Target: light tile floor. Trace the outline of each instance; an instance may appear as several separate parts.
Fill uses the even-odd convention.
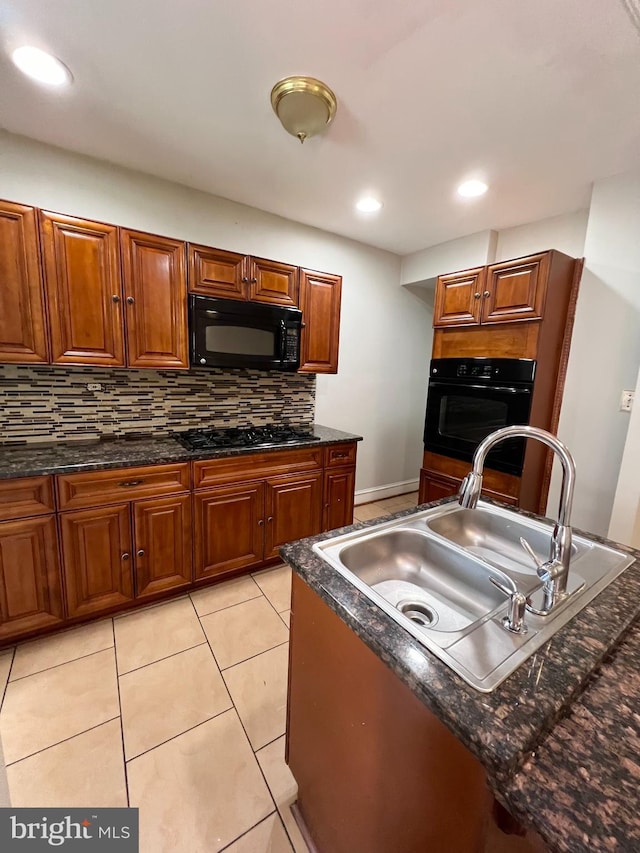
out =
[[[289,807],[296,799],[297,785],[284,760],[285,724],[291,574],[288,566],[278,566],[132,613],[95,623],[0,652],[0,726],[12,806],[139,806],[142,853],[308,853]],[[416,505],[417,493],[356,507],[355,520],[375,518]]]

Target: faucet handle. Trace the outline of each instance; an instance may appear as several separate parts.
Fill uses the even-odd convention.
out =
[[[553,576],[549,569],[551,564],[550,561],[542,561],[538,556],[529,543],[524,537],[520,537],[520,544],[536,566],[536,572],[538,576],[543,583],[546,583],[551,580]]]

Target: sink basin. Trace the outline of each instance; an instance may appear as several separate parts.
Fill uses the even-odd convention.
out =
[[[462,509],[456,501],[314,544],[313,550],[472,686],[482,692],[491,692],[634,561],[628,554],[574,534],[568,589],[578,590],[548,616],[526,615],[527,634],[513,634],[503,627],[502,620],[507,611],[507,596],[491,582],[491,577],[507,589],[519,588],[528,595],[541,586],[533,565],[520,544],[520,536],[524,537],[543,561],[548,558],[552,525],[480,501],[476,509]]]

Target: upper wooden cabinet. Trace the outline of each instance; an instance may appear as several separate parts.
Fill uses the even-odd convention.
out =
[[[297,306],[299,299],[299,270],[296,266],[199,245],[189,244],[189,292],[218,297],[245,300],[292,306]]]
[[[47,363],[49,359],[45,314],[44,290],[40,266],[36,210],[32,207],[0,201],[0,362],[21,363]]]
[[[335,275],[320,273],[303,269],[301,273],[300,290],[300,303],[303,313],[302,353],[300,371],[318,373],[338,373],[338,363],[341,296],[342,277]]]
[[[434,327],[473,325],[480,323],[481,306],[485,289],[486,269],[483,267],[438,277],[436,288],[434,311]]]
[[[535,255],[442,276],[437,279],[434,309],[434,327],[467,326],[539,320],[543,319],[548,289],[553,290],[556,278],[564,283],[571,271],[573,260],[559,252],[550,251]]]
[[[130,230],[121,230],[123,279],[126,300],[125,315],[126,321],[128,366],[142,368],[188,368],[187,299],[185,246],[183,242]]]
[[[122,290],[117,227],[41,211],[41,224],[45,278],[50,321],[52,361],[56,363],[124,366],[124,350],[122,308]]]

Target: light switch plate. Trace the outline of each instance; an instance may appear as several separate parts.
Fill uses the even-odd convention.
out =
[[[88,383],[87,386],[87,390],[90,391],[101,391],[102,387],[101,383]]]

